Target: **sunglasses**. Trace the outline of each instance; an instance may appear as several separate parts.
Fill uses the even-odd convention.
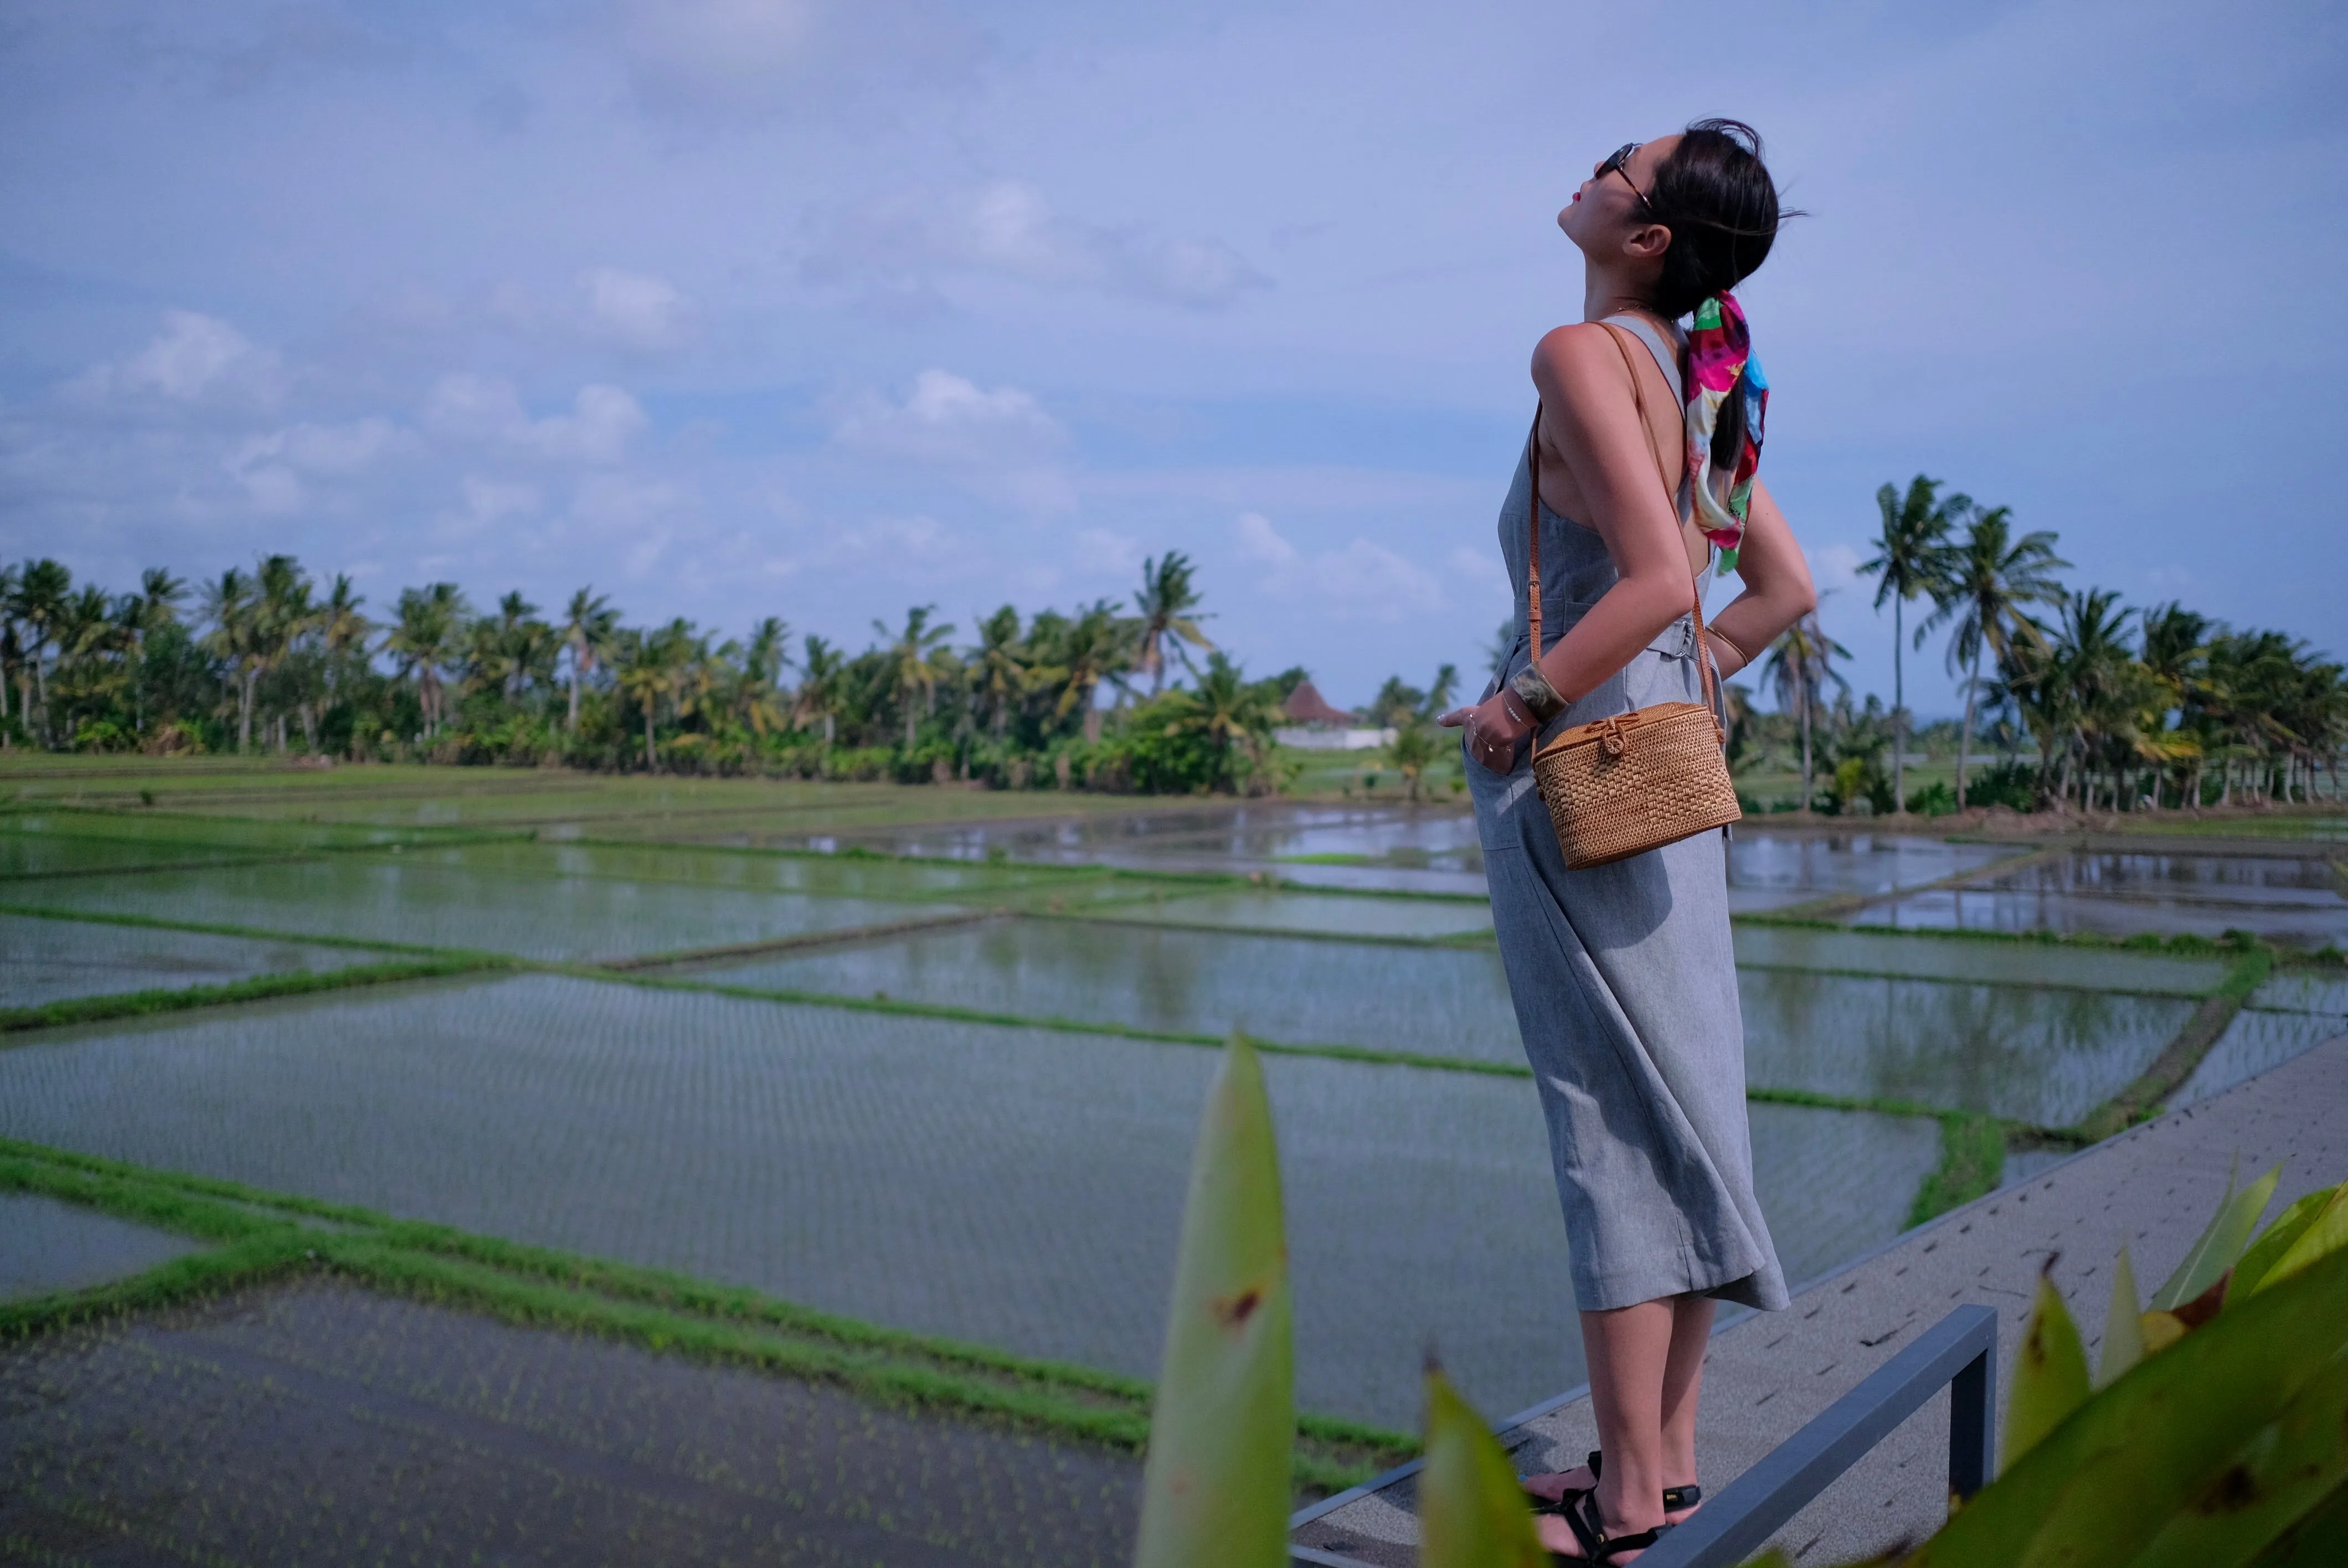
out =
[[[1625,144],[1608,156],[1597,168],[1593,179],[1601,180],[1609,172],[1621,174],[1643,207],[1653,217],[1654,210],[1645,194],[1640,190],[1625,168],[1627,161],[1644,144],[1632,142]]]

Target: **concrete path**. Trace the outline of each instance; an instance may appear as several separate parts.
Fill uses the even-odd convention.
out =
[[[2218,1206],[2237,1158],[2244,1182],[2281,1162],[2282,1175],[2269,1217],[2304,1192],[2348,1179],[2348,1037],[2341,1037],[2220,1095],[2124,1133],[1949,1214],[1804,1290],[1785,1313],[1748,1315],[1717,1331],[1707,1359],[1699,1456],[1703,1483],[1716,1491],[1960,1303],[1986,1303],[2000,1312],[2000,1396],[2042,1265],[2056,1254],[2054,1276],[2096,1355],[2118,1246],[2128,1245],[2137,1280],[2147,1292],[2167,1276]],[[1798,1563],[1845,1563],[1932,1532],[1946,1517],[1946,1393],[1921,1410],[1787,1527],[1776,1541]],[[1301,1562],[1399,1568],[1416,1560],[1413,1476],[1349,1498],[1294,1532]],[[1596,1443],[1588,1400],[1577,1394],[1503,1434],[1523,1472],[1570,1468]]]

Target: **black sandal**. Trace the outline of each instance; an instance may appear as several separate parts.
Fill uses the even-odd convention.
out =
[[[1661,1498],[1666,1513],[1694,1509],[1702,1501],[1702,1487],[1694,1483],[1684,1486],[1667,1487],[1662,1490]],[[1555,1501],[1528,1491],[1533,1514],[1562,1514],[1580,1498],[1595,1489],[1568,1488]],[[1602,1453],[1592,1450],[1587,1456],[1586,1464],[1595,1481],[1601,1476]]]
[[[1667,1522],[1630,1535],[1609,1536],[1604,1530],[1592,1491],[1581,1492],[1577,1500],[1579,1506],[1560,1511],[1582,1549],[1582,1556],[1573,1557],[1551,1551],[1548,1554],[1552,1564],[1599,1564],[1612,1562],[1620,1553],[1646,1550],[1654,1546],[1664,1532],[1677,1527]]]

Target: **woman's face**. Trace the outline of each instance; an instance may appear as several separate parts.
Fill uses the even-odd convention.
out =
[[[1556,219],[1565,234],[1587,254],[1619,253],[1624,242],[1639,230],[1655,221],[1642,195],[1653,188],[1655,171],[1676,146],[1681,138],[1676,133],[1639,145],[1619,168],[1607,168],[1601,159]]]

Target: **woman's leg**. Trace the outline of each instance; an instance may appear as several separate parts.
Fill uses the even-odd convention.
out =
[[[1716,1305],[1712,1297],[1690,1295],[1673,1298],[1673,1326],[1662,1390],[1663,1486],[1684,1486],[1697,1483],[1695,1433],[1701,1379]],[[1668,1515],[1676,1523],[1694,1510],[1682,1510]]]
[[[1666,1522],[1660,1499],[1663,1487],[1694,1483],[1694,1433],[1701,1375],[1715,1307],[1709,1298],[1685,1296],[1581,1315],[1593,1408],[1604,1464],[1597,1487],[1597,1507],[1610,1535],[1634,1533]],[[1545,1518],[1540,1522],[1545,1544],[1572,1555],[1579,1548],[1563,1520]],[[1587,1485],[1586,1473],[1571,1472],[1568,1484]]]

